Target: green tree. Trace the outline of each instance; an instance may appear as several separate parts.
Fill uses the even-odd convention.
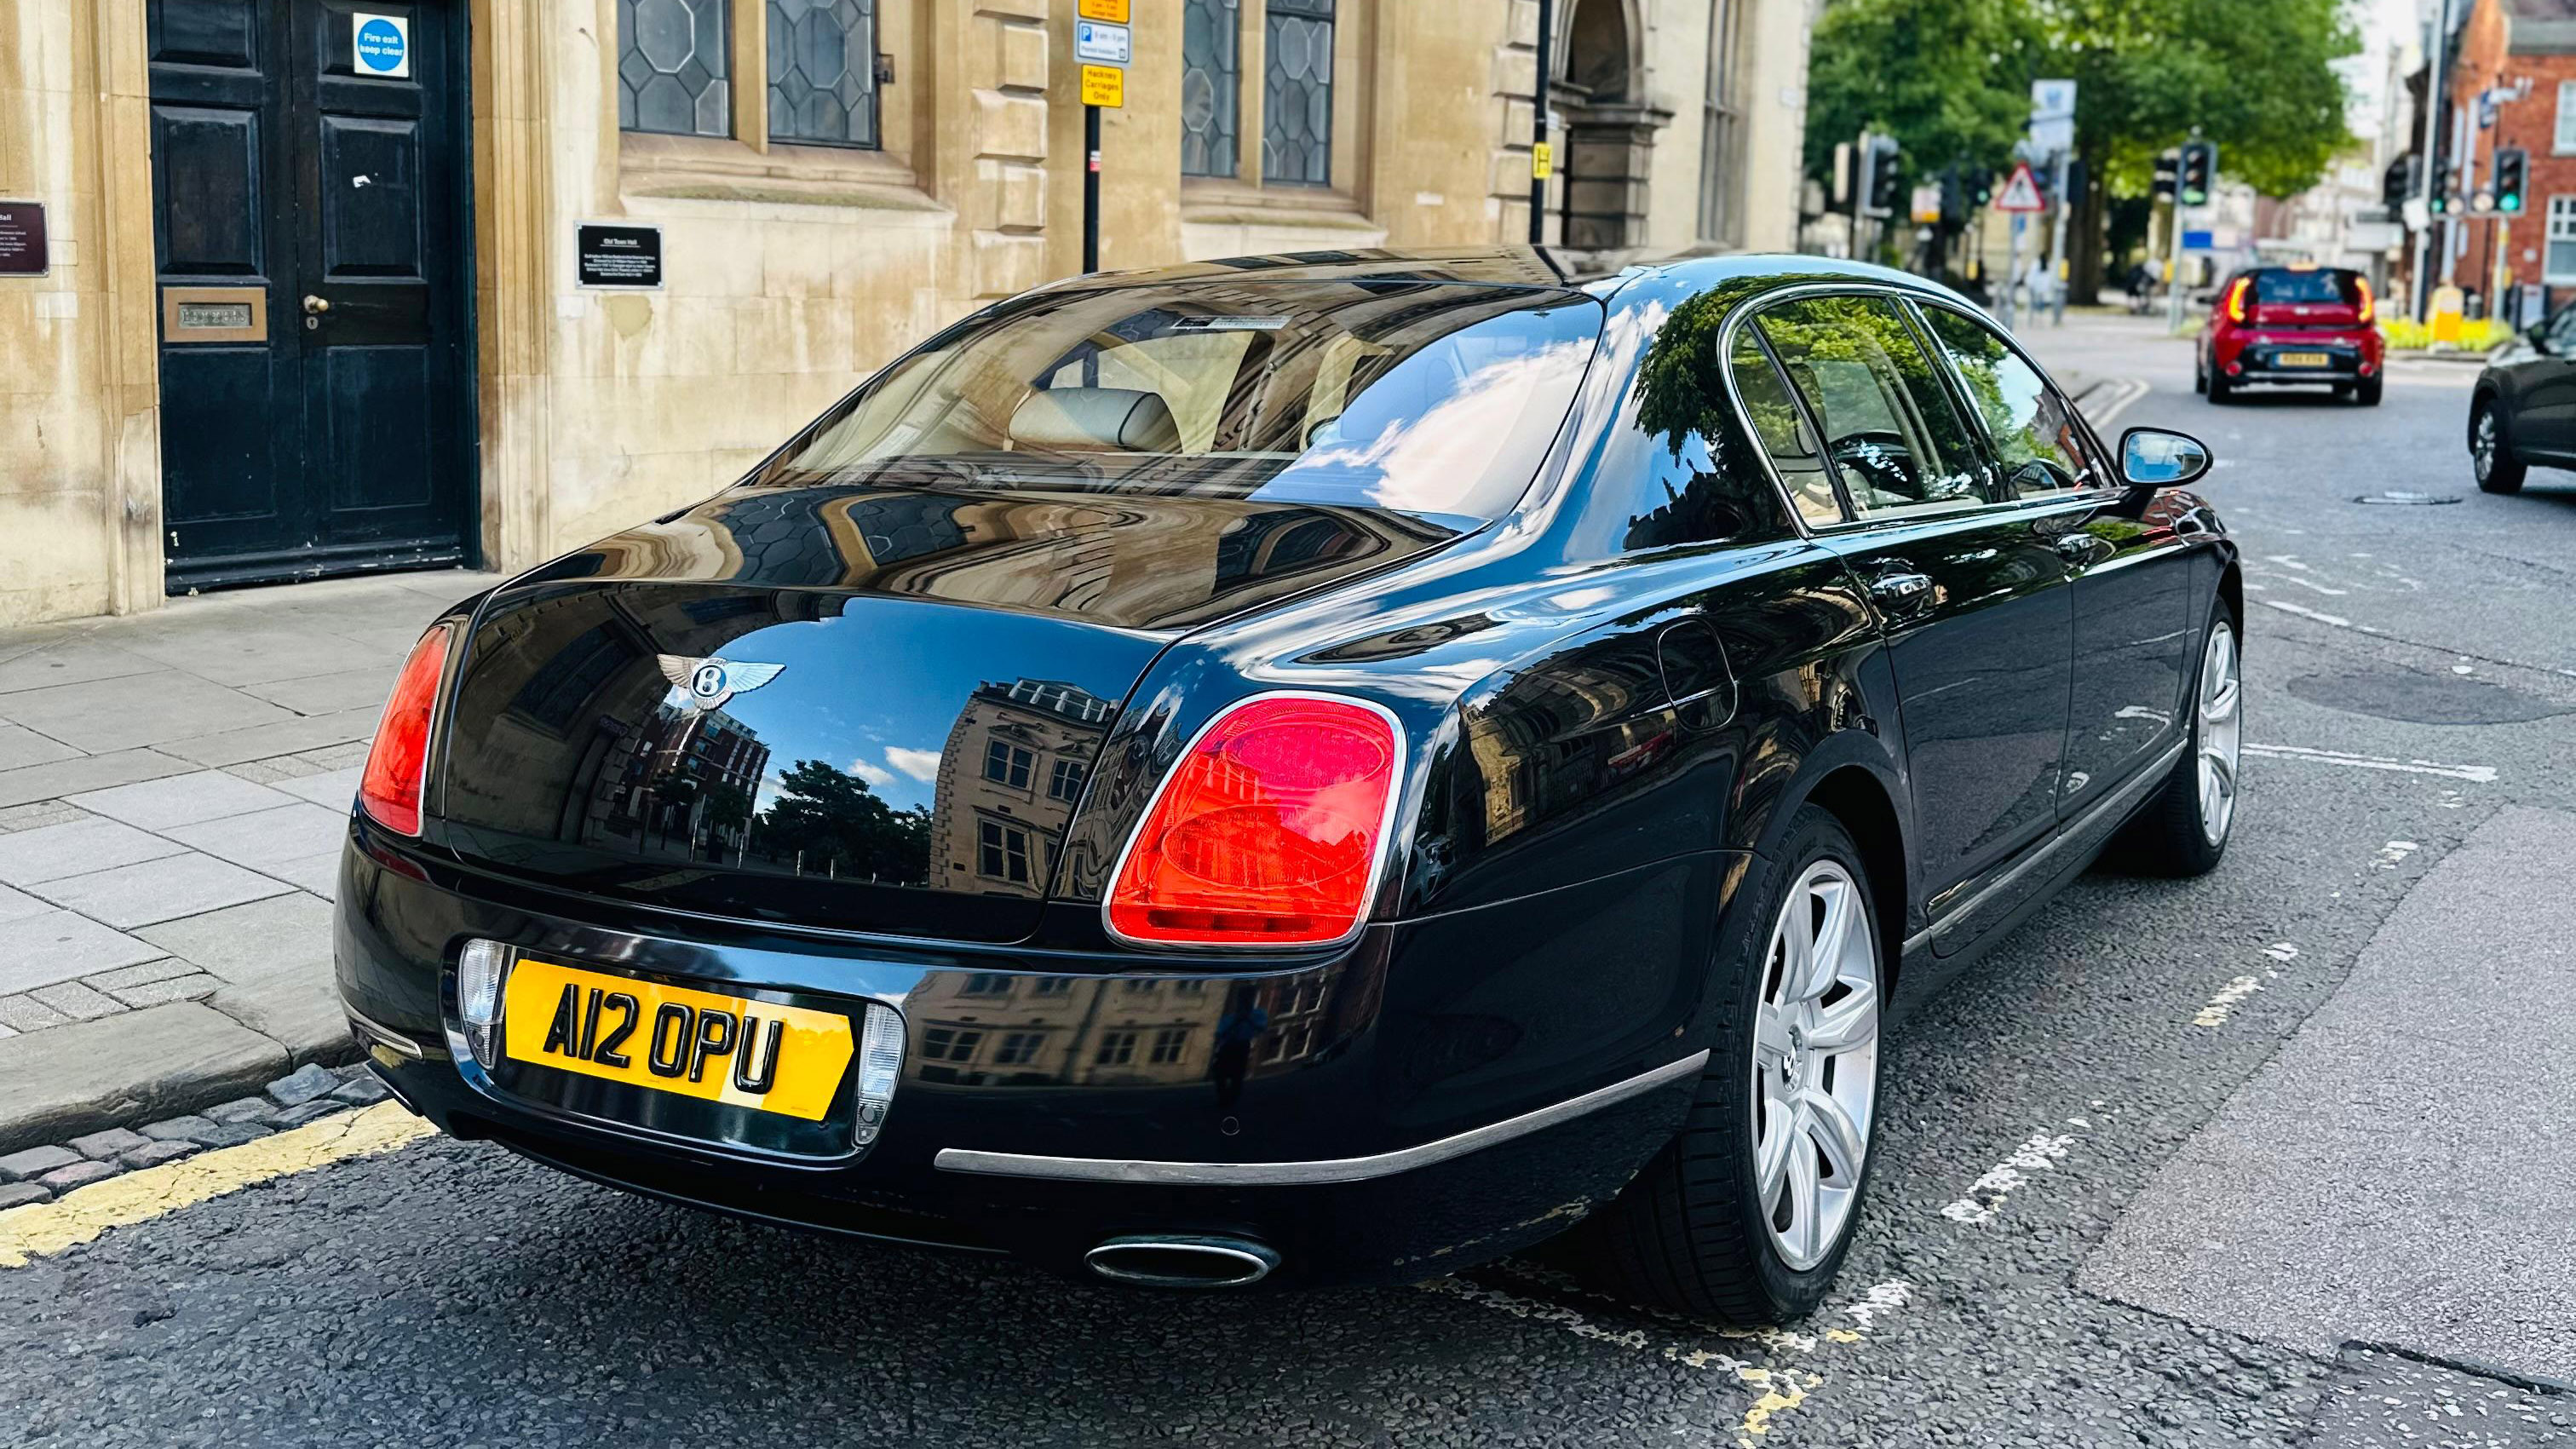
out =
[[[2013,145],[2024,133],[2029,111],[2028,86],[2041,34],[2029,0],[1836,0],[1818,21],[1811,42],[1806,148],[1809,173],[1828,177],[1834,148],[1867,130],[1896,137],[1910,173],[1929,177],[1951,166],[1987,173],[2009,165]]]

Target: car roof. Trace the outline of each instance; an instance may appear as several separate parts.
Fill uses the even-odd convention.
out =
[[[1864,263],[1801,254],[1759,253],[1684,257],[1626,267],[1614,274],[1581,271],[1554,249],[1521,245],[1471,248],[1380,249],[1286,253],[1220,259],[1063,279],[1051,286],[1152,285],[1180,281],[1216,279],[1302,281],[1450,282],[1586,290],[1605,296],[1644,280],[1682,280],[1700,288],[1743,279],[1781,284],[1842,280],[1889,284],[1963,301],[1951,289],[1915,274]]]

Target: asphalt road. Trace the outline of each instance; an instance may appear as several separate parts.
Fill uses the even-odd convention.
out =
[[[2533,860],[2576,824],[2575,476],[2540,473],[2522,498],[2483,498],[2470,485],[2461,435],[2471,368],[2401,364],[2379,410],[2291,398],[2213,409],[2189,393],[2189,351],[2144,323],[2082,319],[2036,340],[2056,365],[2150,384],[2117,421],[2186,427],[2211,442],[2222,464],[2205,490],[2243,536],[2249,563],[2245,800],[2224,866],[2199,882],[2088,876],[1894,1039],[1872,1201],[1834,1303],[1792,1331],[1738,1336],[1592,1299],[1520,1261],[1412,1288],[1272,1297],[1138,1296],[1069,1284],[1010,1264],[815,1243],[569,1182],[485,1146],[430,1140],[182,1208],[0,1275],[0,1438],[43,1444],[1226,1444],[2576,1445],[2576,1397],[2546,1390],[2576,1352],[2572,1182],[2576,907]],[[2460,500],[2435,506],[2355,503],[2392,490]]]

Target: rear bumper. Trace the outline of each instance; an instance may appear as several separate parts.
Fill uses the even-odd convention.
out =
[[[1015,955],[1012,949],[798,939],[535,893],[389,849],[353,844],[344,859],[336,936],[340,989],[378,1071],[404,1100],[452,1135],[490,1140],[586,1178],[738,1215],[868,1237],[1013,1253],[1066,1271],[1111,1236],[1191,1234],[1253,1240],[1280,1255],[1273,1283],[1398,1282],[1511,1250],[1560,1230],[1618,1190],[1679,1128],[1706,1044],[1694,1035],[1726,856],[1693,856],[1529,899],[1371,930],[1330,958],[1255,962]],[[523,1070],[508,1088],[450,1053],[454,958],[477,935],[554,959],[725,990],[788,991],[802,1004],[887,1002],[905,1015],[906,1061],[882,1133],[867,1150],[818,1156],[809,1137],[764,1132],[760,1111],[725,1107],[672,1133],[661,1093],[618,1097],[544,1069]],[[1220,1051],[1219,1021],[1249,1007],[1263,1013],[1258,1037]]]
[[[2231,383],[2348,384],[2379,372],[2383,352],[2375,337],[2338,336],[2326,340],[2222,339],[2216,349],[2220,369]],[[2284,357],[2302,354],[2323,356],[2323,363],[2287,364]]]

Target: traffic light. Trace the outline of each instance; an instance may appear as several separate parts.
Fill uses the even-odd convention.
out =
[[[2523,211],[2528,174],[2528,154],[2523,148],[2507,148],[2498,151],[2495,156],[2492,188],[2495,210],[2500,213],[2512,214]]]
[[[2422,157],[2411,152],[2393,160],[2383,175],[2383,208],[2393,214],[2401,210],[2406,202],[2416,196],[2422,190]]]
[[[1857,197],[1859,213],[1864,216],[1884,218],[1893,214],[1898,206],[1902,179],[1897,166],[1900,145],[1893,137],[1867,136],[1857,158],[1860,175]]]
[[[2169,200],[2175,195],[2179,165],[2179,151],[2166,151],[2157,157],[2155,163],[2153,195],[2156,199]]]
[[[2087,173],[2084,161],[2080,158],[2068,158],[2065,167],[2065,180],[2063,204],[2070,208],[2079,208],[2083,205],[2088,183]]]
[[[2181,206],[2195,207],[2207,204],[2211,196],[2216,169],[2217,151],[2213,143],[2194,141],[2181,148],[2178,184],[2178,201]]]

